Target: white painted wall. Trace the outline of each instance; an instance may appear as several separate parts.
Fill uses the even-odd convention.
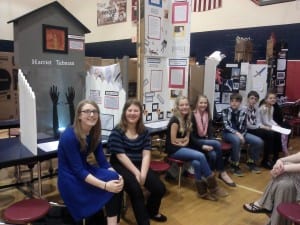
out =
[[[197,13],[192,13],[191,18],[191,32],[198,32],[229,29],[264,26],[285,24],[300,23],[300,0],[273,5],[263,6],[257,6],[250,0],[223,0],[223,4],[222,8],[205,12]],[[91,33],[86,35],[86,42],[97,42],[113,40],[128,39],[136,35],[136,24],[131,22],[131,1],[128,0],[127,7],[127,22],[111,25],[107,25],[98,27],[96,21],[97,2],[102,0],[90,0],[86,1],[78,0],[58,0],[62,5],[80,21],[91,30]],[[13,40],[13,23],[7,24],[7,21],[14,19],[48,3],[53,2],[50,0],[0,0],[0,40]]]

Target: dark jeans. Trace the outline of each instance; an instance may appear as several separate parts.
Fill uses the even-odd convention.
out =
[[[194,140],[194,145],[197,146],[197,150],[198,150],[204,153],[207,157],[210,167],[213,171],[216,170],[220,172],[223,172],[224,170],[224,164],[220,141],[219,141],[215,139],[203,139],[199,138]],[[203,145],[213,146],[213,150],[209,151],[205,151],[199,148]]]
[[[247,132],[244,136],[245,142],[250,145],[249,152],[249,159],[256,161],[259,159],[259,155],[263,148],[264,143],[262,139],[261,138]],[[239,163],[240,159],[240,152],[242,143],[238,136],[236,134],[224,131],[222,134],[223,134],[223,139],[228,142],[232,144],[231,159],[231,161],[235,163]]]
[[[166,191],[165,185],[161,181],[156,173],[149,168],[144,187],[150,192],[150,196],[148,198],[145,206],[145,200],[142,189],[135,176],[124,166],[114,157],[112,155],[111,162],[114,169],[123,177],[124,181],[124,189],[130,198],[134,214],[138,225],[150,225],[150,216],[154,216],[159,213],[160,203],[161,205],[161,200],[164,195]],[[134,163],[139,170],[141,166],[141,163]]]
[[[278,158],[279,151],[281,146],[278,141],[280,140],[280,135],[277,135],[275,132],[259,128],[257,129],[248,129],[247,132],[259,137],[264,141],[264,149],[262,162],[264,163],[269,161],[270,159],[270,155],[273,155],[273,160],[275,163]],[[279,139],[278,140],[276,143],[275,138]],[[278,145],[280,146],[276,146],[276,144]]]

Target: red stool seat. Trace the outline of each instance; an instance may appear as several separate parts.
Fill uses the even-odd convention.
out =
[[[151,161],[150,166],[151,169],[156,172],[162,172],[167,171],[170,167],[171,166],[167,163],[163,161]]]
[[[182,171],[184,163],[184,161],[180,160],[170,157],[168,157],[167,160],[172,163],[176,163],[177,164],[179,168],[178,181],[178,187],[181,188],[181,179]]]
[[[282,216],[291,221],[295,223],[295,225],[300,225],[300,204],[296,203],[280,203],[277,208],[278,213]]]
[[[168,156],[168,161],[171,162],[179,164],[177,165],[179,166],[183,166],[184,162],[184,161],[176,159],[169,157]]]
[[[47,214],[50,208],[50,204],[45,200],[41,199],[27,199],[15,203],[10,206],[6,209],[4,211],[3,216],[6,222],[8,222],[14,224],[29,224],[41,218]]]
[[[232,149],[232,145],[230,143],[223,141],[221,141],[221,150],[224,151],[228,151]]]

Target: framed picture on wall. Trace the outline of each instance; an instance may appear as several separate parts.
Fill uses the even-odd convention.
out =
[[[68,28],[66,27],[62,27],[50,25],[43,24],[43,51],[46,52],[50,52],[67,54],[68,52],[68,36],[67,38],[68,32]]]

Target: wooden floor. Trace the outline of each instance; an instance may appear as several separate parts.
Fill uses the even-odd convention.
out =
[[[170,225],[265,225],[269,218],[265,215],[251,214],[246,212],[241,208],[244,203],[253,201],[257,199],[263,191],[265,186],[270,178],[269,171],[263,169],[262,174],[254,174],[247,172],[245,177],[240,178],[232,176],[234,180],[237,184],[237,188],[231,188],[219,182],[220,186],[226,189],[231,195],[216,202],[204,200],[198,197],[196,193],[194,183],[191,178],[185,178],[182,182],[182,188],[179,190],[176,183],[166,182],[162,174],[161,179],[165,182],[167,189],[167,194],[162,202],[161,208],[161,212],[168,217],[168,221],[163,224]],[[4,189],[0,190],[0,214],[7,207],[14,202],[25,198],[24,194],[15,188]],[[56,176],[55,178],[43,180],[43,189],[44,197],[50,201],[59,201],[59,195],[56,188]],[[121,222],[122,225],[132,225],[136,224],[130,206]],[[290,142],[291,153],[295,153],[300,147],[300,139],[299,136],[291,139]],[[3,178],[6,174],[4,168],[0,172],[0,185],[6,184],[9,180]],[[158,159],[163,156],[155,151],[152,157]],[[7,134],[5,130],[0,131],[0,137],[5,137]],[[152,225],[157,225],[162,223],[151,222]],[[242,168],[247,171],[246,167],[242,163]]]

